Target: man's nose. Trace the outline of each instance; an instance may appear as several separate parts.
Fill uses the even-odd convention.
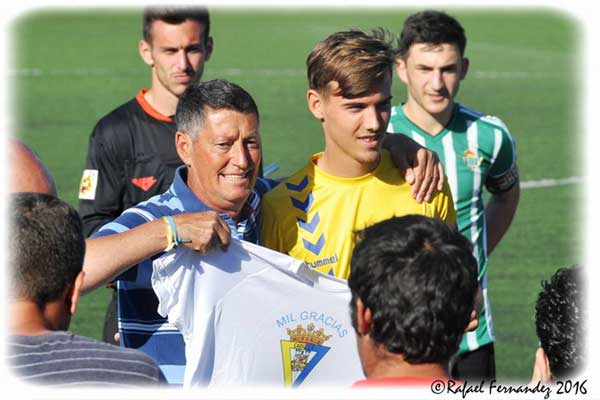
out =
[[[376,133],[380,130],[382,122],[382,117],[377,107],[373,106],[365,109],[365,120],[364,124],[367,131],[371,132]]]
[[[434,70],[431,77],[430,84],[432,88],[433,89],[437,91],[441,90],[444,86],[442,76],[442,71],[436,70]]]
[[[189,68],[191,64],[187,53],[185,50],[182,49],[178,51],[177,56],[177,65],[179,70],[182,71],[187,71]]]
[[[252,161],[248,150],[244,143],[240,141],[233,146],[232,151],[232,160],[235,165],[241,169],[244,170],[248,169]]]

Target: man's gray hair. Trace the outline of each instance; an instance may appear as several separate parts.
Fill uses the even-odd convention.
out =
[[[218,110],[232,110],[247,114],[255,114],[258,119],[259,114],[257,106],[253,98],[249,93],[239,86],[226,80],[217,79],[192,84],[184,91],[179,100],[175,116],[175,122],[178,130],[189,135],[194,140],[197,138],[198,132],[202,129],[207,109]]]

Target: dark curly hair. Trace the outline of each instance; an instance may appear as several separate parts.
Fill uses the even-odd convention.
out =
[[[358,234],[358,241],[351,258],[351,271],[348,283],[352,292],[351,309],[352,322],[356,331],[356,301],[358,297],[372,312],[373,324],[370,334],[375,342],[384,346],[387,351],[403,355],[410,364],[433,363],[446,363],[458,349],[459,343],[470,318],[478,288],[477,273],[477,263],[472,253],[472,245],[465,237],[442,221],[415,215],[389,219],[367,228]]]
[[[583,363],[583,329],[582,325],[583,317],[583,305],[581,301],[582,290],[581,279],[581,268],[576,265],[569,268],[561,268],[552,276],[550,282],[545,281],[541,284],[543,289],[539,294],[536,305],[536,329],[537,335],[548,358],[552,375],[559,379],[566,378],[576,373]]]

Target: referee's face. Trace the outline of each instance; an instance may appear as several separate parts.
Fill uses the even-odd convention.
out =
[[[152,90],[167,95],[179,97],[190,83],[199,81],[203,72],[204,63],[210,56],[212,49],[212,38],[205,36],[205,26],[196,21],[187,20],[179,24],[170,24],[160,20],[153,22],[151,29],[151,44],[142,40],[140,44],[140,53],[145,62],[152,67]]]
[[[256,114],[243,113],[232,110],[214,110],[208,109],[205,117],[204,124],[194,141],[188,135],[178,132],[177,137],[177,145],[180,156],[188,168],[187,184],[194,194],[204,203],[215,211],[224,212],[236,218],[254,187],[258,172],[258,168],[261,158],[261,150],[258,118]]]

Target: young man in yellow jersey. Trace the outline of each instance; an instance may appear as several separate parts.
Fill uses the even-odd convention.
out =
[[[382,146],[390,116],[392,73],[395,60],[391,45],[385,40],[383,32],[375,32],[371,35],[356,30],[334,33],[318,44],[308,56],[307,67],[309,86],[307,97],[309,111],[320,121],[325,137],[325,151],[312,156],[305,166],[265,196],[262,211],[261,240],[264,245],[302,260],[319,271],[345,279],[349,276],[350,257],[355,243],[354,232],[391,217],[412,214],[418,214],[440,219],[455,224],[455,211],[448,185],[428,202],[419,203],[411,196],[410,187],[394,167],[389,154]]]

